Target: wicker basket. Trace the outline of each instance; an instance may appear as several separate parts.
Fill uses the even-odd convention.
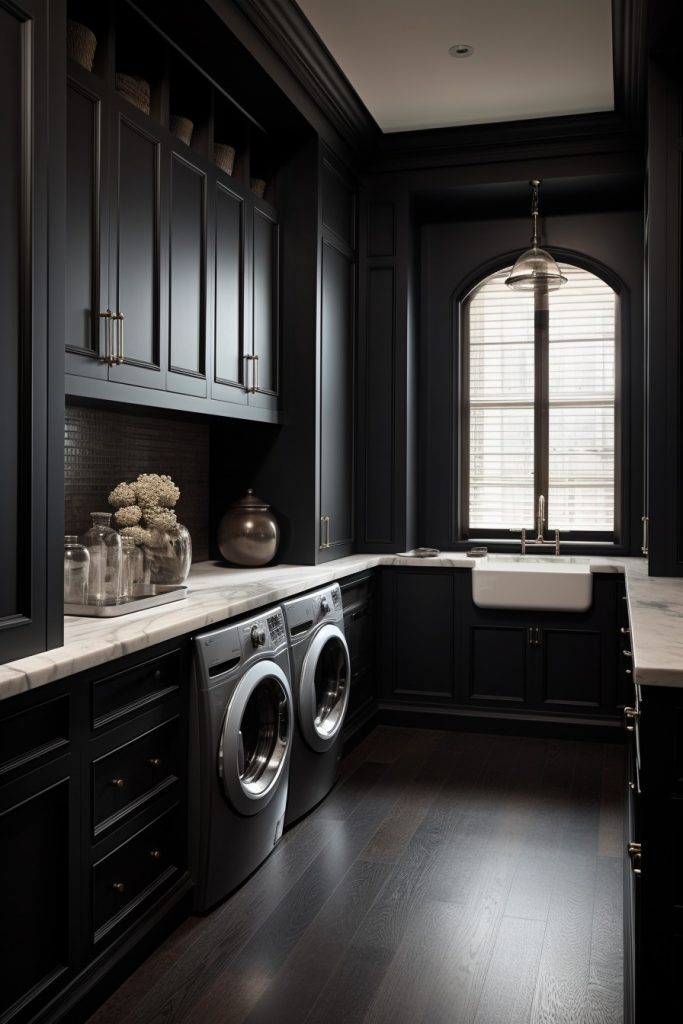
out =
[[[214,146],[214,162],[222,171],[228,175],[233,174],[236,151],[234,147],[223,143],[216,143]]]
[[[186,145],[190,146],[194,126],[192,121],[188,118],[180,115],[171,115],[169,121],[169,127],[171,132]]]
[[[138,76],[120,73],[117,73],[115,77],[116,90],[132,104],[146,114],[150,114],[150,98],[151,92],[149,82]]]
[[[262,198],[264,197],[266,186],[266,181],[259,178],[250,178],[250,189],[257,197]]]
[[[97,38],[88,27],[71,19],[67,19],[67,56],[88,71],[92,71],[97,42]]]

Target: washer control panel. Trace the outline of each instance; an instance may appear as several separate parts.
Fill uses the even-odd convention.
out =
[[[286,641],[286,632],[282,610],[278,609],[267,617],[267,625],[272,643],[276,646]]]

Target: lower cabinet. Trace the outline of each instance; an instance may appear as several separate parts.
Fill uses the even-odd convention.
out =
[[[584,613],[527,612],[477,608],[472,601],[470,570],[389,568],[382,570],[382,698],[386,701],[468,709],[468,713],[503,714],[518,712],[535,716],[592,719],[617,724],[619,695],[618,670],[624,671],[619,659],[619,602],[624,584],[616,574],[594,574],[592,607]]]
[[[344,726],[344,738],[347,742],[371,722],[376,711],[375,688],[375,638],[377,621],[376,610],[375,577],[373,573],[360,573],[340,581],[344,614],[344,630],[349,650],[351,665],[350,694]]]
[[[182,912],[190,884],[187,867],[187,663],[184,645],[174,642],[65,681],[0,702],[0,967],[0,1020],[7,1024],[80,1019],[118,982],[117,967],[124,958],[129,971],[136,949],[152,931],[169,927]]]
[[[625,836],[625,1021],[629,1024],[645,1024],[671,1018],[671,1008],[680,1002],[680,968],[683,961],[683,872],[680,852],[683,841],[683,689],[645,685],[640,688],[640,701],[627,711],[627,726],[633,726],[627,797],[628,830]]]

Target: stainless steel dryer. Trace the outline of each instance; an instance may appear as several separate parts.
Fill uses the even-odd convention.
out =
[[[195,637],[195,668],[192,695],[191,736],[192,793],[191,808],[191,862],[196,885],[195,910],[204,912],[238,887],[270,854],[283,832],[294,718],[287,640],[282,609],[275,608]]]
[[[349,652],[344,633],[342,600],[339,585],[335,583],[323,589],[283,603],[290,648],[292,686],[294,697],[296,724],[294,734],[285,825],[290,825],[307,813],[323,799],[334,785],[341,748],[341,731],[349,699],[350,667]]]

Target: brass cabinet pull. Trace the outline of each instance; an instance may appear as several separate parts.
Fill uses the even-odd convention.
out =
[[[331,545],[330,540],[330,515],[324,515],[320,517],[321,524],[324,526],[324,532],[325,540],[321,541],[320,545],[320,549],[329,549]]]
[[[160,860],[161,858],[161,851],[157,849],[153,849],[149,851],[149,853],[150,857],[154,860]]]
[[[120,777],[116,777],[111,780],[111,785],[119,789],[125,787],[125,780]]]
[[[640,713],[638,709],[630,707],[624,707],[624,727],[627,732],[635,732],[635,725],[640,715]]]
[[[528,630],[529,645],[534,646],[541,646],[541,628],[532,626]]]
[[[112,320],[115,321],[116,341],[115,351],[113,354],[113,362],[118,365],[124,363],[124,350],[123,352],[124,341],[123,326],[124,316],[120,311],[112,316]]]
[[[632,870],[634,875],[640,876],[642,873],[642,847],[640,843],[634,842],[629,842],[627,848],[628,855],[631,859]]]
[[[256,393],[260,390],[259,379],[259,357],[257,354],[253,356],[253,364],[254,368],[253,381],[252,393]]]
[[[105,353],[101,360],[109,365],[115,364],[115,358],[112,351],[111,338],[111,323],[113,316],[112,312],[109,308],[104,312],[98,313],[98,317],[105,320]]]
[[[626,657],[632,657],[632,651],[629,649],[622,649],[622,654]]]
[[[125,890],[125,884],[122,882],[116,882],[112,884],[112,888],[118,893],[122,894]]]
[[[642,532],[642,543],[641,550],[644,557],[647,557],[649,548],[649,518],[647,514],[644,514],[641,519],[643,529]]]
[[[245,390],[248,394],[253,392],[253,388],[250,382],[250,369],[251,363],[254,357],[248,354],[243,357],[246,362],[245,381]]]
[[[153,767],[160,767],[162,763],[160,757],[150,757],[148,760],[148,764]]]
[[[623,627],[623,625],[620,629],[620,634],[623,636],[630,635],[630,631],[631,632],[629,627]]]

